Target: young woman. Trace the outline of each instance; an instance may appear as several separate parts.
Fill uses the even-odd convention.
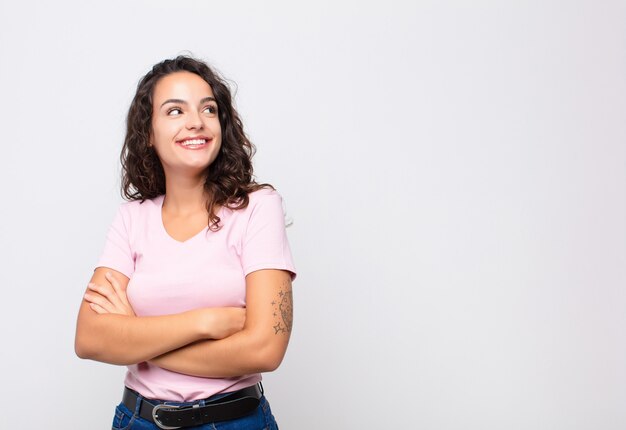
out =
[[[127,131],[122,153],[122,191],[128,202],[121,203],[107,236],[104,250],[96,266],[79,311],[75,344],[77,356],[128,367],[123,398],[115,413],[113,429],[195,428],[200,429],[271,429],[278,428],[260,384],[261,373],[276,370],[285,354],[292,326],[292,281],[296,274],[287,240],[281,196],[269,185],[253,181],[251,159],[254,148],[245,135],[227,85],[207,64],[189,57],[181,56],[155,65],[141,80],[127,116]]]

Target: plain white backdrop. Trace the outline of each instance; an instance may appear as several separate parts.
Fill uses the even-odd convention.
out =
[[[236,84],[236,101],[248,134],[259,149],[254,161],[258,179],[276,185],[294,222],[288,231],[299,275],[294,285],[295,321],[292,341],[282,367],[265,377],[266,392],[282,429],[622,429],[626,427],[626,22],[625,1],[368,1],[264,2],[163,1],[101,2],[0,1],[1,270],[2,302],[0,314],[2,428],[107,429],[122,392],[124,368],[77,359],[73,350],[75,320],[81,297],[104,243],[106,231],[119,203],[119,160],[126,111],[139,78],[156,62],[186,52],[208,61]]]

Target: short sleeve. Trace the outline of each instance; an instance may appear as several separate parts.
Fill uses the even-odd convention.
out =
[[[243,239],[241,260],[245,275],[260,269],[279,269],[289,271],[293,280],[297,277],[285,228],[285,215],[283,209],[282,197],[275,191],[268,192],[262,189],[250,202],[251,212]]]
[[[95,267],[107,267],[120,272],[130,278],[134,271],[135,267],[135,261],[133,253],[131,249],[130,240],[129,227],[130,221],[127,210],[127,205],[121,204],[108,231],[103,251]]]

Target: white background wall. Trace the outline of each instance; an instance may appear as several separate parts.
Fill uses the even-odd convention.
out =
[[[589,1],[275,2],[154,1],[108,2],[2,0],[0,7],[0,182],[2,189],[0,236],[2,428],[107,429],[122,392],[123,368],[76,359],[73,349],[75,319],[81,297],[103,245],[106,231],[119,202],[119,159],[125,115],[138,79],[157,61],[188,51],[208,61],[238,84],[237,102],[249,134],[259,149],[255,162],[258,179],[273,183],[283,195],[295,224],[288,230],[300,277],[295,284],[296,320],[289,352],[280,370],[265,377],[267,393],[282,429],[622,429],[626,427],[626,30],[626,2]]]

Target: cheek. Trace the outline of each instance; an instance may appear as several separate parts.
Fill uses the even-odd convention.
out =
[[[219,122],[219,120],[216,120],[212,127],[213,133],[217,136],[221,136],[222,134],[221,126]]]
[[[157,127],[153,126],[151,136],[152,143],[156,146],[162,143],[168,143],[173,139],[176,134],[178,129],[175,124],[158,124]]]

